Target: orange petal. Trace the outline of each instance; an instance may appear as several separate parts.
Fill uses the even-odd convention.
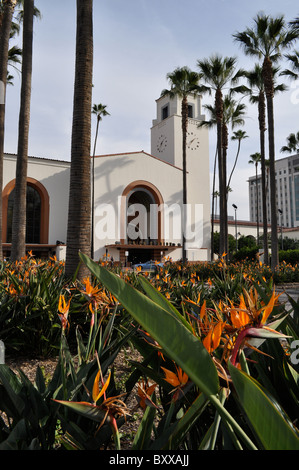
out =
[[[180,384],[180,382],[176,374],[171,371],[170,371],[165,368],[161,367],[163,370],[166,376],[165,379],[166,381],[175,387],[179,386]]]
[[[101,376],[101,370],[99,370],[95,378],[95,379],[92,392],[92,397],[95,404],[99,399],[105,392],[109,384],[111,375],[111,371],[104,385],[100,391],[99,386],[99,384]]]
[[[265,324],[267,320],[273,309],[275,302],[276,299],[275,294],[275,290],[273,290],[273,292],[269,302],[265,308],[262,316],[261,323],[261,324]]]

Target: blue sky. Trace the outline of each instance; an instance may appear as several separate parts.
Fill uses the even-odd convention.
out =
[[[138,151],[150,152],[150,128],[156,113],[156,100],[168,85],[166,75],[177,67],[186,66],[197,71],[197,60],[206,58],[215,53],[225,56],[238,56],[238,67],[252,68],[255,61],[244,56],[238,44],[233,41],[233,34],[252,25],[252,20],[260,10],[271,15],[284,14],[287,21],[299,16],[299,8],[294,0],[279,1],[275,0],[208,0],[94,0],[94,74],[93,103],[105,104],[110,115],[102,120],[97,149],[97,154]],[[76,0],[35,0],[43,19],[35,21],[34,38],[34,54],[29,154],[46,158],[70,159],[76,24]],[[230,201],[238,206],[238,219],[249,219],[247,177],[254,175],[254,166],[247,164],[251,154],[259,151],[259,139],[256,109],[248,106],[244,129],[249,136],[242,146],[238,167],[231,182],[233,191],[230,195]],[[289,90],[275,98],[276,158],[284,157],[279,151],[290,133],[298,131],[299,83],[286,80]],[[9,87],[7,93],[5,152],[17,153],[17,141],[20,83],[20,74],[11,70],[15,77],[14,86]],[[229,147],[228,172],[232,166],[236,151],[236,143],[230,142]],[[215,132],[210,133],[210,149],[211,169],[215,146]],[[204,97],[203,103],[210,103],[212,98]],[[235,214],[229,203],[229,215]],[[95,126],[93,121],[93,139]],[[18,41],[21,46],[21,36]]]

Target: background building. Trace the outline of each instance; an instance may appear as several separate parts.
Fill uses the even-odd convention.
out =
[[[299,154],[276,160],[275,164],[276,174],[276,195],[278,215],[278,225],[286,228],[299,227]],[[262,198],[261,175],[258,175],[257,182],[255,176],[249,177],[249,199],[250,221],[257,221],[257,212],[260,224],[262,221]],[[267,221],[271,224],[270,203],[270,197],[269,178],[267,174],[266,178],[267,190]]]

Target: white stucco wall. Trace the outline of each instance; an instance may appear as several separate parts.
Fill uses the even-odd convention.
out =
[[[177,168],[143,152],[131,153],[96,157],[95,164],[95,260],[105,254],[105,244],[112,244],[121,239],[120,224],[121,217],[120,208],[120,197],[129,184],[136,181],[142,181],[150,183],[156,187],[160,193],[165,204],[180,204],[182,199],[182,171]],[[107,205],[107,212],[100,212],[101,204]],[[181,239],[174,240],[169,236],[169,241],[181,242]],[[103,236],[106,231],[107,237],[103,240]],[[118,256],[116,250],[113,256]],[[181,258],[181,250],[177,250],[180,254]]]
[[[49,212],[49,244],[55,244],[58,240],[66,243],[68,208],[69,186],[69,176],[70,164],[69,162],[33,157],[28,157],[28,167],[27,176],[35,179],[41,183],[48,192],[50,209]],[[15,179],[16,165],[16,155],[6,154],[4,157],[3,182],[3,190],[9,182]]]

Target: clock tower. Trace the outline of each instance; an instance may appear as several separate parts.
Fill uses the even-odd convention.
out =
[[[210,179],[209,156],[209,146],[208,129],[205,127],[198,128],[199,123],[206,119],[202,113],[201,106],[202,97],[190,95],[188,98],[189,118],[188,117],[186,158],[187,174],[187,203],[193,213],[195,208],[201,205],[202,209],[203,246],[200,248],[206,248],[209,252],[210,242]],[[176,96],[172,98],[168,96],[163,96],[156,100],[157,117],[153,121],[151,131],[151,154],[156,157],[180,169],[183,167],[182,156],[182,130],[181,99]],[[198,259],[198,253],[191,248],[192,244],[190,244],[189,254],[187,251],[187,256],[189,260]],[[182,202],[182,187],[177,189],[177,196]],[[190,229],[195,231],[195,221]]]

